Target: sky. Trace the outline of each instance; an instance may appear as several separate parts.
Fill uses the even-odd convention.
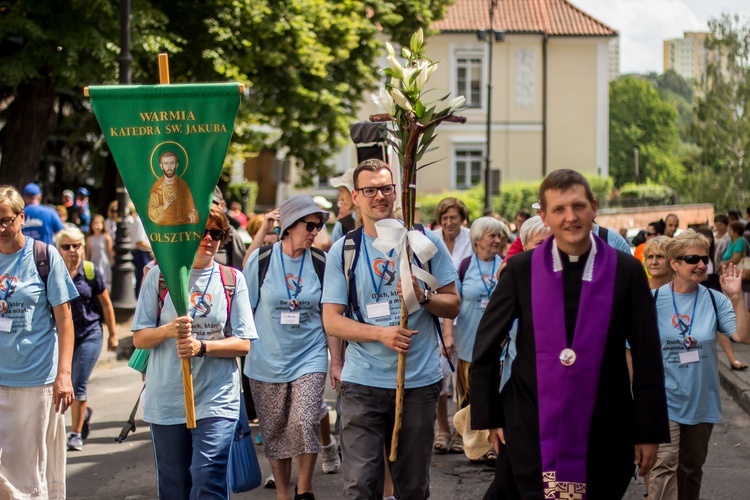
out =
[[[750,0],[570,0],[571,3],[619,32],[620,38],[620,73],[643,73],[654,71],[659,73],[663,71],[662,42],[667,39],[680,38],[685,31],[707,31],[707,20],[718,17],[724,12],[732,14],[739,13],[750,21]]]

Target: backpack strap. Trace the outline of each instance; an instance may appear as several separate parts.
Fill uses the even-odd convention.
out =
[[[84,259],[83,264],[84,274],[87,281],[91,283],[95,281],[95,264],[92,262]]]
[[[40,240],[34,240],[33,248],[35,264],[39,275],[46,289],[48,277],[50,272],[50,261],[49,257],[48,244]]]
[[[274,244],[260,246],[258,257],[258,303],[259,303],[262,286],[270,264],[270,259],[273,252]],[[257,307],[257,303],[253,308]]]
[[[463,282],[469,267],[470,267],[472,256],[464,258],[461,262],[457,271],[458,275],[459,281]]]
[[[607,228],[600,225],[599,228],[598,233],[598,237],[604,241],[605,242],[607,242],[608,234],[608,230]]]
[[[130,433],[136,431],[136,424],[135,419],[137,411],[139,406],[140,400],[145,389],[145,382],[144,382],[140,391],[137,399],[128,419],[126,423],[123,427],[118,437],[113,438],[116,442],[121,443],[127,438]]]
[[[159,274],[157,300],[158,298],[157,319],[157,326],[161,325],[160,324],[160,317],[168,291],[165,280],[161,272]]]
[[[347,287],[348,303],[346,315],[362,323],[366,323],[360,309],[357,296],[357,291],[355,274],[363,232],[363,226],[360,227],[346,234],[344,243],[342,247],[342,254],[343,270],[344,274],[347,279]]]
[[[704,285],[700,285],[707,289],[706,290],[709,294],[712,304],[716,319],[716,324],[717,322],[716,328],[718,331],[718,309],[715,297],[714,296],[713,291]]]
[[[226,302],[226,320],[224,330],[225,337],[231,335],[231,326],[230,322],[231,318],[231,308],[232,302],[236,289],[236,276],[233,268],[232,267],[219,264],[219,268],[222,286],[223,285]]]
[[[326,253],[320,249],[314,247],[310,247],[311,255],[315,271],[321,285],[322,286],[324,278],[325,271],[326,257]]]

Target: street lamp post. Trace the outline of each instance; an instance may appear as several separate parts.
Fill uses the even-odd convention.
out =
[[[503,33],[499,32],[496,34],[493,27],[494,15],[497,5],[497,0],[490,0],[489,15],[489,30],[486,36],[488,43],[488,57],[487,100],[486,135],[485,167],[484,172],[485,196],[485,213],[488,214],[494,212],[493,191],[491,169],[491,138],[492,116],[491,112],[492,92],[493,45],[496,40],[500,42],[503,38]]]
[[[133,263],[132,244],[129,225],[126,221],[128,213],[129,197],[119,172],[116,170],[116,186],[118,206],[118,222],[114,245],[115,259],[113,270],[111,294],[113,305],[121,317],[130,315],[135,308],[136,304],[134,285],[135,281],[134,277],[135,267]],[[120,40],[121,50],[119,58],[120,84],[131,84],[130,66],[133,58],[130,53],[130,0],[120,0]]]

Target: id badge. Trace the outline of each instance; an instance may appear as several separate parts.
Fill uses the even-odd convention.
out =
[[[280,324],[285,325],[300,325],[300,312],[282,312],[281,317]]]
[[[679,354],[680,362],[682,364],[694,363],[700,361],[700,354],[698,350],[692,350],[690,351],[683,352]]]
[[[390,307],[388,302],[376,302],[374,303],[367,304],[367,313],[368,319],[372,319],[389,316],[390,314]]]
[[[485,310],[488,304],[489,300],[489,298],[482,298],[480,304],[480,308],[483,310]]]
[[[0,332],[9,332],[11,331],[12,323],[12,319],[10,318],[6,318],[2,317],[1,319],[0,317]]]

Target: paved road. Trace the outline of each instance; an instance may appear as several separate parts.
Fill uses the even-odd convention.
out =
[[[90,383],[89,400],[94,412],[91,434],[82,452],[71,452],[68,456],[68,497],[75,499],[136,499],[156,497],[155,478],[148,427],[143,425],[121,445],[113,442],[127,417],[141,387],[140,376],[120,361],[102,365],[96,368]],[[750,417],[723,391],[724,424],[715,427],[705,473],[702,499],[747,498],[747,479],[750,475]],[[461,455],[434,455],[432,463],[432,498],[438,500],[471,499],[481,498],[492,478],[492,472],[482,467],[472,465]],[[313,479],[317,499],[322,500],[341,498],[341,474],[325,475],[318,466]],[[232,498],[267,500],[275,499],[275,491],[261,488],[250,492]],[[643,484],[632,484],[626,499],[642,499]],[[264,476],[269,475],[269,466],[257,447]]]

